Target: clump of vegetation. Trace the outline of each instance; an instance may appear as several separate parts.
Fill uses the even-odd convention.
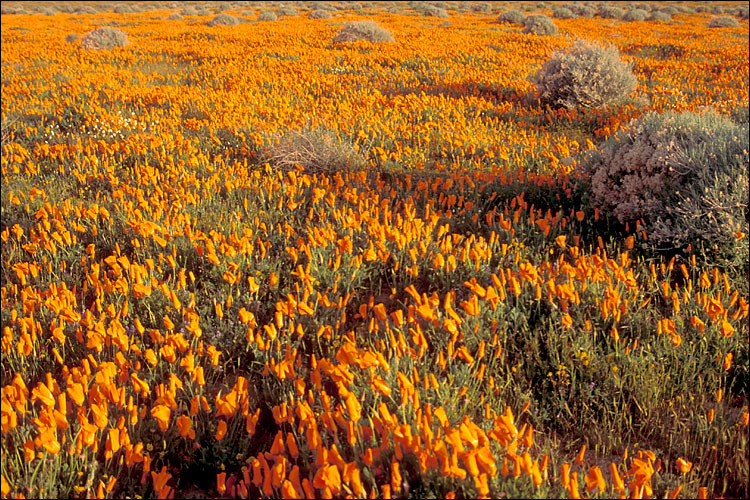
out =
[[[332,19],[332,14],[327,10],[319,9],[313,11],[309,14],[309,18],[312,19]]]
[[[375,21],[368,20],[350,22],[343,26],[334,39],[334,43],[358,41],[379,42],[390,42],[394,41],[392,35],[386,30],[378,25]]]
[[[290,17],[294,17],[299,15],[297,10],[294,6],[290,5],[282,5],[278,10],[278,15],[283,16]]]
[[[622,8],[611,6],[605,6],[600,7],[597,15],[602,18],[609,19],[621,19],[625,16],[625,12]]]
[[[71,34],[66,35],[65,40],[66,42],[71,43],[75,42],[80,40],[80,37],[76,34],[71,33]]]
[[[238,18],[227,14],[219,13],[214,18],[207,22],[208,26],[213,27],[219,25],[234,26],[239,25],[242,21]]]
[[[680,7],[672,5],[660,5],[662,6],[658,6],[658,8],[653,10],[653,12],[662,12],[669,15],[670,17],[680,12]]]
[[[668,22],[672,20],[671,16],[669,13],[662,11],[655,11],[651,13],[651,14],[648,18],[648,20],[653,21]]]
[[[571,19],[577,17],[572,10],[566,7],[558,7],[553,10],[553,17],[557,19]]]
[[[748,186],[748,132],[748,125],[735,122],[712,111],[703,113],[652,113],[634,121],[597,149],[587,152],[581,164],[582,171],[591,179],[591,203],[605,213],[610,213],[621,223],[634,223],[642,219],[650,242],[659,248],[685,250],[689,244],[700,247],[727,266],[748,265],[748,246],[743,237],[749,235]]]
[[[264,161],[283,170],[293,170],[300,166],[309,174],[322,173],[335,173],[350,169],[362,168],[366,162],[355,145],[346,139],[340,138],[334,131],[322,128],[308,128],[297,131],[289,131],[275,138],[272,145],[265,152]]]
[[[445,9],[429,4],[421,4],[421,3],[414,6],[414,9],[421,15],[429,17],[447,18],[449,17],[448,13]]]
[[[553,21],[548,17],[544,15],[532,15],[527,17],[524,21],[525,28],[523,33],[529,33],[542,36],[554,36],[557,32],[557,28]]]
[[[264,11],[259,14],[257,21],[277,21],[278,19],[277,15],[274,12],[270,11]]]
[[[181,14],[177,13],[172,13],[174,14],[170,14],[167,18],[167,20],[178,21],[183,20],[183,16]]]
[[[739,27],[739,23],[736,18],[729,16],[718,16],[712,18],[708,23],[708,27],[715,28],[730,28]]]
[[[623,17],[623,20],[632,22],[633,21],[645,21],[649,15],[648,11],[640,9],[629,10]]]
[[[109,50],[117,47],[121,47],[128,44],[127,35],[122,31],[118,29],[109,27],[100,27],[90,32],[83,37],[81,44],[81,49],[94,50]]]
[[[0,13],[3,15],[13,15],[24,14],[25,10],[20,6],[14,5],[10,5],[2,4],[0,7]]]
[[[497,22],[502,23],[519,25],[523,25],[526,18],[526,16],[522,11],[515,9],[508,11],[503,12],[497,17]]]
[[[615,104],[624,101],[637,86],[637,80],[630,65],[622,61],[616,47],[605,48],[595,43],[579,40],[567,52],[556,51],[534,76],[533,82],[540,93],[540,101],[554,107],[577,108],[592,108]]]
[[[125,4],[119,4],[114,6],[112,11],[115,13],[132,13],[134,12],[133,8],[129,5]]]
[[[572,12],[576,15],[580,17],[592,18],[596,15],[596,10],[593,6],[577,4],[573,4],[569,6],[569,7]]]
[[[482,14],[491,14],[493,11],[493,6],[487,2],[483,2],[478,4],[472,4],[470,9],[474,12]]]

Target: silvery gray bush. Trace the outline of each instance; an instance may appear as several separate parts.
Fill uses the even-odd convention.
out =
[[[525,18],[524,23],[525,26],[524,33],[531,33],[536,35],[551,36],[557,34],[557,28],[553,21],[548,17],[544,15],[532,15]]]
[[[616,47],[605,48],[589,41],[578,40],[565,52],[556,51],[549,60],[545,62],[532,81],[540,93],[540,101],[554,107],[579,108],[591,108],[620,103],[628,98],[629,94],[636,89],[637,82],[630,65],[622,61]]]
[[[519,10],[513,10],[503,12],[497,17],[497,22],[502,23],[514,24],[519,25],[523,25],[526,17],[524,13]]]
[[[362,40],[372,42],[392,42],[393,38],[389,32],[378,25],[375,21],[369,20],[364,20],[360,21],[352,21],[343,26],[333,41],[336,43],[356,41]]]

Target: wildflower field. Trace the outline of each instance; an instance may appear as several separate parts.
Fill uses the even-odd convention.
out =
[[[158,498],[451,498],[468,497],[673,498],[748,497],[748,179],[748,13],[746,2],[623,3],[383,2],[236,2],[216,3],[2,2],[1,303],[2,497]],[[595,90],[603,62],[570,85],[559,83],[568,63],[546,63],[556,57],[580,61],[609,47],[600,60],[622,69],[622,99],[598,102]],[[701,169],[687,197],[665,179],[684,165]],[[589,92],[552,100],[556,92],[586,84]],[[728,179],[722,189],[701,186],[722,174]]]

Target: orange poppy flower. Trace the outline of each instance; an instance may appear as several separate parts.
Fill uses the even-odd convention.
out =
[[[592,466],[589,471],[585,477],[586,487],[586,492],[590,492],[597,488],[600,493],[606,492],[606,484],[604,478],[600,469],[598,466]]]
[[[78,383],[72,383],[68,385],[67,392],[73,402],[78,406],[82,406],[85,400],[85,394],[83,390],[83,386]]]
[[[687,461],[680,457],[676,460],[676,464],[679,471],[686,475],[692,468],[692,464],[693,465],[691,462]]]
[[[316,473],[313,480],[313,485],[314,487],[322,490],[328,488],[334,495],[338,495],[341,490],[341,477],[338,468],[334,465],[328,464],[321,467]]]
[[[156,419],[162,432],[165,432],[168,428],[171,411],[169,407],[165,405],[160,404],[153,407],[151,411],[151,415]]]
[[[217,441],[221,441],[225,436],[227,432],[227,424],[225,420],[221,419],[219,422],[216,433],[216,437],[215,435]]]
[[[292,499],[297,499],[302,498],[297,490],[293,485],[289,479],[285,479],[281,485],[281,492],[283,498]]]
[[[158,474],[151,470],[151,475],[153,482],[154,486],[154,490],[159,496],[165,490],[166,484],[172,476],[171,474],[167,472],[167,467],[163,466],[161,470]]]
[[[226,472],[222,472],[217,474],[217,490],[220,494],[224,494],[226,490]]]
[[[179,431],[181,436],[190,438],[191,439],[195,439],[195,431],[192,427],[192,419],[185,415],[181,415],[176,421]]]
[[[618,492],[622,492],[625,487],[624,483],[617,469],[617,466],[612,462],[610,465],[610,474],[612,478],[613,484],[615,488]]]

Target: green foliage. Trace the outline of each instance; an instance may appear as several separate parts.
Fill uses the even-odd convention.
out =
[[[748,266],[748,244],[740,238],[749,234],[748,189],[748,125],[736,123],[711,111],[701,114],[668,112],[663,114],[649,114],[632,123],[582,160],[581,167],[591,181],[591,203],[606,213],[610,213],[621,223],[635,223],[643,218],[650,243],[661,249],[685,249],[690,245],[703,248],[715,262],[731,267]]]
[[[524,33],[528,33],[543,36],[554,36],[557,32],[557,28],[553,21],[548,17],[544,15],[532,15],[527,17],[524,21],[525,28],[524,29]]]
[[[81,48],[93,50],[109,50],[117,47],[121,47],[127,45],[128,41],[125,33],[118,29],[109,27],[100,27],[90,32],[83,37],[81,45]]]
[[[183,20],[183,16],[181,14],[177,13],[173,13],[168,16],[167,19],[168,20],[178,21]]]
[[[368,20],[350,22],[343,26],[337,35],[333,39],[334,43],[350,42],[355,41],[365,41],[377,43],[382,42],[394,42],[393,38],[389,32],[379,26],[375,21]]]
[[[624,101],[637,86],[637,78],[633,75],[630,65],[622,61],[616,47],[605,48],[593,43],[579,40],[566,52],[556,52],[544,64],[535,76],[533,82],[540,93],[541,101],[554,107],[579,108],[592,108],[615,104]]]

